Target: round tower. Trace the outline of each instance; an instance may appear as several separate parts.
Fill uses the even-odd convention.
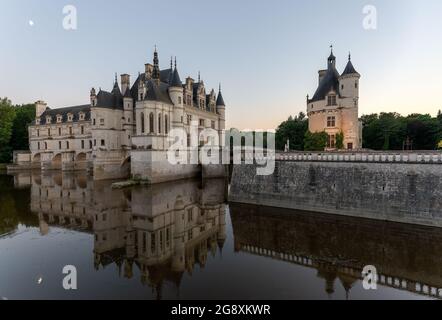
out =
[[[173,113],[173,117],[174,127],[179,127],[184,125],[184,117],[183,94],[183,88],[177,68],[176,59],[175,60],[175,67],[173,71],[171,70],[172,74],[170,78],[169,96],[174,105]]]
[[[360,75],[355,69],[351,61],[351,55],[349,54],[347,66],[342,74],[339,79],[340,91],[341,97],[346,98],[350,98],[355,99],[356,102],[359,97],[359,83]]]
[[[223,140],[225,128],[225,120],[226,122],[225,115],[225,104],[221,91],[221,83],[219,86],[219,91],[216,103],[216,108],[217,112],[219,115],[219,129],[220,141],[220,145],[224,144],[223,143]]]

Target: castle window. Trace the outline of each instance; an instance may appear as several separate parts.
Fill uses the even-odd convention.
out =
[[[90,139],[89,144],[89,149],[92,149],[93,145],[92,147],[92,142]]]
[[[214,129],[215,129],[215,121],[211,121],[211,128]]]
[[[37,149],[40,150],[40,142],[38,142],[37,145]]]
[[[51,136],[51,130],[52,129],[48,128],[48,136]]]
[[[169,133],[168,122],[168,117],[169,116],[165,115],[165,133],[167,134]]]
[[[182,101],[181,97],[178,97],[178,104],[181,104],[182,102]]]
[[[84,140],[81,140],[81,149],[84,149]]]
[[[342,83],[341,87],[342,91],[344,89],[344,85]]]
[[[336,127],[336,120],[335,116],[331,116],[327,117],[327,127]]]
[[[93,122],[94,127],[96,125],[96,121],[94,117]]]
[[[61,128],[58,128],[58,134],[61,135]]]
[[[45,142],[45,150],[49,149],[48,148],[47,142]]]
[[[66,149],[69,149],[70,148],[69,141],[67,141],[66,144]]]
[[[103,126],[104,126],[104,120],[102,117],[100,120],[100,125]]]
[[[158,133],[161,133],[162,131],[162,116],[160,113],[158,116]]]
[[[59,142],[59,148],[61,151],[62,148],[62,144],[60,140]]]
[[[358,83],[356,81],[355,83],[355,87],[357,90],[358,86]]]
[[[81,134],[84,134],[84,128],[85,127],[81,126]]]
[[[141,120],[140,118],[141,122],[141,133],[144,134],[145,132],[145,124],[144,113],[141,113],[140,116]]]
[[[192,103],[192,99],[191,95],[187,95],[187,105],[191,105]]]
[[[335,148],[336,143],[335,136],[336,135],[328,135],[327,140],[327,147],[330,148]]]
[[[50,124],[51,122],[51,117],[47,117],[46,119],[46,123]]]
[[[336,95],[329,95],[328,98],[327,105],[330,106],[336,106]]]
[[[57,122],[60,123],[62,122],[62,117],[63,116],[59,115],[57,117]]]
[[[40,131],[41,130],[37,129],[37,134],[38,138],[40,135]]]
[[[95,147],[96,145],[96,139],[94,139],[94,143],[93,143]]]
[[[73,131],[72,132],[72,127],[69,127],[69,134],[72,135]]]
[[[36,124],[39,125],[40,123],[40,118],[37,118],[36,120]]]
[[[80,120],[84,120],[84,116],[85,117],[83,113],[80,113],[79,118]]]
[[[205,122],[204,119],[200,119],[199,122],[199,126],[204,127],[205,126]]]
[[[153,113],[150,113],[149,118],[149,131],[150,133],[154,133],[154,117]]]
[[[101,139],[101,146],[105,146],[105,140],[103,139]]]
[[[73,117],[70,113],[68,116],[68,121],[72,122],[71,121],[73,120]]]

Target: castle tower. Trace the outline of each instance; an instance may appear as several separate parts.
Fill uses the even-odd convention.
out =
[[[225,143],[224,139],[225,121],[225,104],[221,91],[221,83],[219,86],[219,91],[216,103],[216,110],[220,117],[219,120],[219,132],[220,138],[219,142],[222,147]]]
[[[176,58],[175,60],[175,66],[171,74],[170,80],[169,95],[174,105],[173,114],[173,127],[184,127],[184,117],[183,94],[183,88],[177,68]]]
[[[314,95],[311,99],[307,98],[307,114],[309,118],[309,131],[313,133],[326,132],[328,136],[326,150],[345,149],[358,149],[362,147],[361,131],[361,127],[358,115],[359,85],[360,74],[354,69],[350,56],[344,72],[340,75],[336,67],[336,58],[331,48],[331,53],[327,60],[327,70],[319,70],[319,82],[318,87]],[[339,135],[344,136],[343,145],[337,144]]]
[[[153,67],[152,76],[152,80],[153,78],[158,85],[160,81],[160,71],[158,53],[156,47],[155,48],[153,62]]]

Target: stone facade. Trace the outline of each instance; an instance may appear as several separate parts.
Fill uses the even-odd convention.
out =
[[[256,175],[256,165],[239,165],[234,167],[232,177],[229,199],[233,202],[328,213],[333,214],[434,226],[442,227],[442,179],[441,162],[398,163],[394,162],[386,163],[377,162],[339,161],[283,161],[277,160],[273,175],[261,176]]]
[[[325,131],[328,135],[327,150],[332,150],[337,148],[336,143],[337,135],[342,134],[344,138],[343,145],[343,149],[358,149],[362,148],[362,126],[358,118],[359,90],[359,83],[360,75],[353,67],[350,55],[346,67],[343,73],[340,75],[336,68],[336,58],[332,52],[328,60],[328,65],[326,70],[319,70],[319,81],[318,88],[311,100],[307,95],[307,114],[309,118],[309,129],[312,133]]]
[[[198,141],[195,145],[201,145],[209,142],[200,134],[204,130],[212,130],[217,138],[212,143],[218,147],[223,141],[223,133],[225,129],[225,104],[220,89],[217,95],[213,89],[207,95],[205,83],[198,76],[198,82],[188,76],[184,84],[180,81],[176,60],[174,67],[171,61],[170,69],[160,70],[157,50],[155,50],[153,64],[146,64],[144,72],[140,73],[132,87],[129,74],[122,74],[120,85],[115,77],[113,91],[109,92],[99,89],[98,94],[93,87],[90,92],[90,103],[86,105],[57,109],[49,109],[43,101],[36,102],[36,120],[29,128],[31,167],[46,170],[60,169],[68,171],[91,169],[96,180],[125,178],[130,175],[153,182],[160,182],[193,176],[202,169],[198,164],[175,167],[167,161],[167,151],[173,142],[169,137],[171,130],[182,129],[189,138],[192,126],[197,127]],[[19,166],[24,164],[16,162]]]

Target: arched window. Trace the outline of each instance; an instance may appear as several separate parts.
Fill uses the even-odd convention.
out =
[[[154,133],[154,117],[153,113],[150,113],[149,118],[149,129],[150,131],[148,132],[153,133]]]
[[[167,134],[169,133],[168,122],[168,117],[169,116],[165,115],[165,133]]]
[[[162,133],[162,116],[160,113],[158,116],[158,133]]]
[[[141,133],[145,133],[145,124],[144,113],[142,113],[140,114],[141,120]]]

